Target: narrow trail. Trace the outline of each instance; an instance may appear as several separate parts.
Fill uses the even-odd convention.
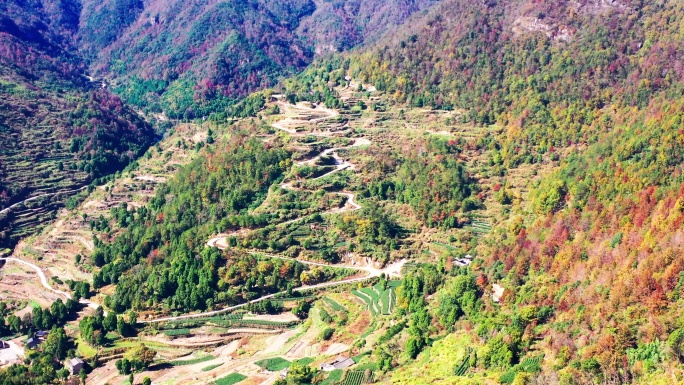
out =
[[[49,283],[44,273],[41,268],[34,264],[17,258],[11,257],[5,257],[0,259],[1,260],[9,262],[16,262],[24,265],[29,267],[34,270],[35,270],[39,277],[41,283],[43,287],[52,292],[68,299],[72,298],[71,294],[66,292],[54,289]]]
[[[81,191],[87,188],[89,186],[84,186],[78,189],[63,191],[59,191],[54,193],[50,193],[38,195],[16,203],[0,211],[0,215],[10,211],[14,208],[31,201],[36,200],[40,198],[52,196],[62,194],[66,194]]]
[[[250,254],[256,254],[274,258],[297,261],[304,264],[343,269],[350,269],[368,272],[369,275],[361,277],[354,277],[338,281],[328,282],[312,285],[301,286],[293,289],[293,291],[300,292],[342,285],[352,283],[365,281],[385,274],[387,276],[396,277],[400,276],[401,269],[407,260],[401,260],[395,263],[389,265],[383,269],[378,269],[368,266],[338,265],[334,265],[305,261],[274,255],[254,252],[250,252]],[[249,305],[273,298],[286,293],[285,291],[275,293],[263,296],[245,303],[227,307],[218,310],[160,318],[149,320],[139,320],[140,323],[148,323],[163,322],[205,317],[216,315],[236,310]]]

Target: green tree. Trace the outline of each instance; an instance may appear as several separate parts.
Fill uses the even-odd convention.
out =
[[[15,333],[18,333],[21,329],[21,320],[18,316],[14,315],[10,315],[7,319],[7,322],[11,331]]]
[[[319,337],[320,340],[326,340],[324,341],[330,340],[330,339],[334,333],[334,329],[329,327],[326,327],[321,333]]]
[[[67,351],[68,347],[68,338],[63,328],[57,327],[56,326],[51,329],[42,346],[44,352],[51,355],[55,357],[59,360],[63,360],[66,356]]]
[[[115,331],[117,330],[117,317],[115,313],[111,312],[109,312],[105,317],[103,321],[103,326],[104,330],[108,332]]]
[[[674,359],[678,360],[680,362],[684,362],[684,329],[680,328],[673,331],[668,338],[667,342],[668,348],[669,348]]]
[[[302,365],[296,362],[293,362],[290,367],[288,372],[287,379],[287,385],[300,385],[310,384],[315,374],[311,367],[306,365]]]
[[[125,375],[130,373],[131,371],[131,365],[130,361],[126,358],[122,358],[122,359],[115,361],[115,365],[118,371],[121,375]]]
[[[134,371],[139,371],[147,368],[153,362],[157,352],[149,348],[143,344],[140,345],[126,354],[126,356],[129,360],[131,364],[131,369]]]

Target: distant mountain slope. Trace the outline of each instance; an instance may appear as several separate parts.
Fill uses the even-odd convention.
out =
[[[222,111],[254,90],[272,85],[282,76],[301,70],[313,61],[316,49],[326,46],[322,51],[346,49],[378,36],[416,12],[433,4],[434,0],[399,0],[388,3],[376,0],[368,2],[335,2],[304,0],[195,1],[121,0],[98,2],[87,0],[10,0],[0,4],[0,123],[2,149],[0,153],[0,209],[32,197],[73,190],[123,167],[153,141],[153,130],[117,98],[89,81],[89,74],[103,76],[112,82],[111,89],[127,101],[146,111],[163,111],[171,118],[194,118]],[[45,220],[70,194],[46,196],[28,206],[21,206],[0,213],[0,244]]]
[[[299,71],[312,62],[315,54],[348,49],[363,42],[366,37],[376,37],[404,20],[413,13],[432,4],[436,0],[356,1],[352,2],[299,0],[277,1],[270,0],[228,1],[160,1],[119,0],[105,3],[89,1],[84,2],[79,35],[81,49],[93,60],[93,72],[115,80],[115,89],[128,101],[144,108],[165,112],[175,118],[204,116],[211,112],[222,111],[236,99],[247,95],[252,91],[272,85],[281,77]]]
[[[75,1],[8,1],[0,6],[0,127],[0,210],[35,196],[47,196],[28,205],[2,211],[0,215],[0,245],[11,244],[17,237],[50,217],[52,212],[79,188],[88,184],[95,178],[102,177],[122,168],[137,157],[154,140],[154,133],[150,126],[123,105],[119,98],[104,90],[94,89],[83,75],[86,66],[74,52],[80,5]],[[58,195],[45,195],[59,192],[69,192]]]
[[[375,1],[347,0],[318,0],[316,4],[316,9],[311,16],[304,19],[300,24],[298,31],[309,42],[313,45],[316,54],[324,54],[328,52],[338,52],[350,49],[360,44],[374,41],[395,28],[399,28],[409,17],[438,3],[440,0],[397,0]]]

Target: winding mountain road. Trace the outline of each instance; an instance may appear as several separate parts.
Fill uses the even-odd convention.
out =
[[[324,132],[298,132],[297,130],[288,128],[288,125],[295,126],[302,124],[307,124],[314,123],[330,119],[339,115],[337,111],[325,108],[313,108],[300,104],[292,108],[287,104],[281,103],[281,110],[286,111],[293,112],[293,110],[305,111],[309,113],[322,113],[327,115],[314,119],[306,120],[289,117],[280,120],[271,124],[272,127],[286,132],[293,135],[303,136],[307,135],[321,137],[330,137],[332,133],[328,131]],[[316,156],[306,160],[295,162],[294,164],[299,166],[310,165],[314,165],[322,158],[331,155],[335,161],[335,169],[334,169],[311,180],[320,180],[334,173],[348,169],[354,170],[355,165],[339,156],[337,151],[370,145],[372,142],[366,138],[353,138],[354,142],[348,146],[337,147],[326,149]],[[346,204],[342,207],[329,210],[322,213],[322,215],[331,214],[340,214],[346,212],[358,210],[362,208],[355,200],[356,196],[354,193],[342,191],[333,193],[347,198]],[[226,239],[229,235],[221,234],[208,240],[206,244],[209,247],[217,247],[221,249],[227,248],[227,243]],[[293,181],[288,182],[284,182],[279,185],[281,189],[293,191],[304,190],[293,186]],[[279,226],[290,224],[303,220],[306,216],[285,221],[279,224]]]
[[[71,294],[60,290],[54,289],[49,283],[47,278],[42,269],[38,266],[32,263],[13,257],[2,257],[0,260],[7,262],[15,262],[29,267],[34,270],[37,274],[41,283],[41,285],[49,291],[54,293],[67,299],[71,299],[73,298]],[[99,307],[99,305],[88,300],[84,299],[80,299],[79,303],[95,309]]]

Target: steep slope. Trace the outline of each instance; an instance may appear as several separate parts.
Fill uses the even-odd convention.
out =
[[[86,65],[72,53],[78,25],[79,3],[66,1],[57,3],[48,1],[20,2],[4,2],[0,9],[0,22],[4,26],[0,31],[0,129],[0,209],[0,245],[10,245],[20,236],[50,217],[52,212],[79,189],[92,181],[122,168],[140,154],[154,139],[154,133],[150,126],[125,107],[119,99],[106,91],[93,88],[83,74]],[[26,204],[12,205],[36,197]]]
[[[236,100],[258,89],[273,85],[280,77],[293,74],[312,62],[315,52],[322,53],[347,49],[381,33],[400,23],[413,13],[432,4],[434,0],[380,2],[335,2],[304,0],[274,1],[270,0],[230,1],[158,1],[118,0],[105,3],[86,1],[82,12],[79,36],[82,51],[93,60],[93,72],[115,80],[115,90],[130,102],[150,110],[161,111],[174,118],[191,118],[222,111]]]
[[[680,374],[675,365],[682,359],[680,320],[683,256],[681,226],[683,141],[680,126],[682,111],[682,36],[679,27],[684,19],[684,9],[679,2],[598,1],[492,2],[449,1],[424,20],[421,29],[406,28],[388,40],[344,63],[351,74],[416,107],[461,108],[468,110],[465,119],[482,125],[497,124],[502,132],[478,143],[479,148],[490,151],[490,161],[503,174],[516,165],[538,163],[545,155],[559,161],[558,171],[533,189],[531,201],[516,201],[500,214],[498,228],[479,248],[483,264],[474,268],[479,284],[501,284],[505,290],[501,309],[493,303],[480,308],[478,312],[466,312],[466,321],[486,342],[491,355],[477,365],[513,371],[506,381],[524,369],[512,365],[544,352],[545,373],[539,376],[541,383],[627,383]],[[446,289],[442,300],[431,305],[435,315],[443,314],[441,302],[452,297]],[[495,326],[502,313],[511,321]]]

